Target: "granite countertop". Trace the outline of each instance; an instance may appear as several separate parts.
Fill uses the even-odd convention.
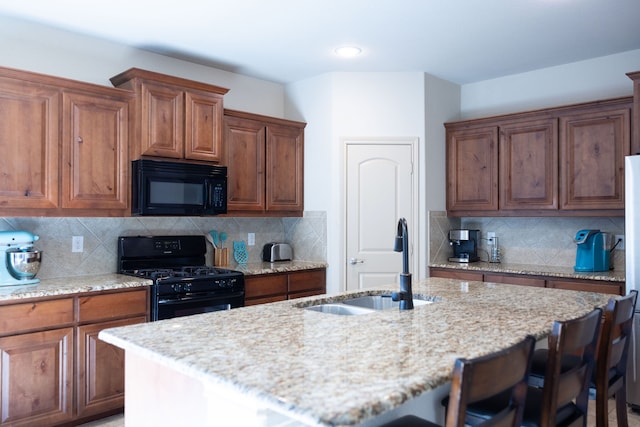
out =
[[[472,271],[481,271],[517,274],[567,278],[576,279],[599,280],[617,282],[625,282],[625,270],[612,270],[601,272],[575,272],[573,267],[564,267],[540,265],[519,264],[505,263],[492,263],[480,261],[471,263],[442,262],[438,263],[430,263],[429,267],[445,268]]]
[[[21,299],[71,295],[79,293],[104,291],[144,286],[152,284],[151,280],[113,273],[115,274],[110,274],[79,276],[51,279],[42,279],[39,283],[30,285],[4,286],[0,286],[0,301],[21,300]]]
[[[80,293],[111,290],[152,285],[152,280],[114,273],[110,274],[64,277],[66,278],[41,279],[40,283],[29,285],[20,285],[0,286],[0,302],[23,299],[69,295]],[[267,263],[258,262],[254,263],[229,265],[223,267],[243,272],[246,275],[266,274],[320,268],[326,268],[327,264],[322,262],[290,261],[291,262]]]
[[[342,316],[301,309],[305,306],[338,300],[346,295],[311,297],[106,330],[100,333],[100,338],[126,350],[204,382],[221,390],[232,389],[314,425],[339,426],[356,425],[394,408],[410,399],[451,381],[453,361],[458,357],[475,357],[502,349],[531,334],[540,339],[550,332],[553,321],[577,317],[605,304],[612,295],[436,278],[429,278],[413,285],[414,295],[435,298],[440,301],[408,311],[387,310],[356,316]],[[388,285],[373,290],[347,293],[352,296],[397,290],[397,285]]]
[[[293,260],[295,261],[284,261],[272,263],[266,262],[252,262],[245,264],[240,264],[234,263],[223,267],[242,272],[246,275],[254,275],[291,272],[311,269],[326,268],[328,264],[324,262],[302,261]]]

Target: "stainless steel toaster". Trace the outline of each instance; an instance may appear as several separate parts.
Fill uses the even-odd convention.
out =
[[[269,262],[288,261],[292,260],[293,254],[292,248],[289,244],[283,243],[272,242],[264,245],[263,249],[262,258],[263,262]]]

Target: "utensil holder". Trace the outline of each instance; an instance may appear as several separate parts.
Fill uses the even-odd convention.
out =
[[[214,249],[214,258],[213,262],[214,266],[224,266],[228,265],[229,261],[229,257],[228,248],[222,248],[218,249]]]

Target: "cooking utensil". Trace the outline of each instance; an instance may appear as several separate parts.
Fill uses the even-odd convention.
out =
[[[219,238],[217,230],[211,230],[209,233],[211,239],[208,238],[208,239],[216,250],[219,246]]]
[[[220,232],[219,236],[221,244],[221,247],[224,248],[224,244],[227,239],[227,233],[225,232]]]

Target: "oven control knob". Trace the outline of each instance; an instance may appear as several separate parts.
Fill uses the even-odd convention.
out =
[[[189,282],[188,284],[184,284],[183,287],[184,292],[190,292],[191,290],[191,285]]]
[[[177,292],[182,292],[182,285],[180,284],[172,284],[172,286],[171,287],[174,292],[179,293]]]

